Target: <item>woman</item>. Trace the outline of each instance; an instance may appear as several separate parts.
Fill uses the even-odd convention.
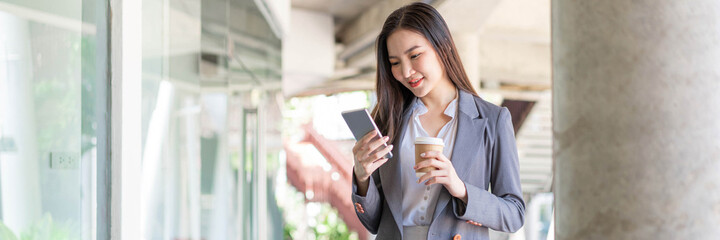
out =
[[[398,9],[387,18],[377,40],[377,104],[372,112],[373,119],[385,136],[379,139],[373,131],[360,139],[353,148],[354,160],[352,197],[357,215],[367,229],[381,239],[488,239],[488,228],[505,232],[516,232],[523,224],[524,208],[518,170],[519,166],[512,123],[509,111],[482,100],[473,89],[465,73],[446,24],[437,11],[428,4],[414,3]],[[444,140],[445,150],[424,152],[422,161],[415,165],[414,141],[416,137],[438,137]],[[437,168],[417,178],[414,170],[425,167]],[[389,150],[393,152],[393,159],[383,158]],[[388,142],[388,147],[381,147]]]

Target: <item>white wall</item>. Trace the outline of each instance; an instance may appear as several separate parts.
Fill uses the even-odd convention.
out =
[[[306,89],[316,86],[329,79],[333,73],[334,69],[335,52],[334,47],[334,28],[332,16],[328,14],[294,8],[291,10],[290,19],[290,23],[288,33],[283,40],[282,51],[283,83],[282,81],[283,95],[288,96],[296,94]]]

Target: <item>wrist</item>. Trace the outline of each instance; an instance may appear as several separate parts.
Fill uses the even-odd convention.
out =
[[[356,176],[356,180],[359,185],[367,185],[368,182],[369,184],[369,177],[367,178],[363,178],[357,177],[357,174]]]
[[[366,178],[360,178],[358,174],[354,172],[354,176],[357,186],[357,194],[360,196],[366,196],[368,187],[369,187],[369,176]]]
[[[467,187],[466,187],[464,182],[460,181],[460,185],[459,188],[460,190],[457,196],[453,196],[463,201],[463,203],[467,204],[468,200],[468,198]]]
[[[369,181],[369,174],[368,176],[364,176],[360,174],[359,175],[357,171],[354,167],[353,171],[355,180],[356,180],[358,184],[362,184],[363,185]]]

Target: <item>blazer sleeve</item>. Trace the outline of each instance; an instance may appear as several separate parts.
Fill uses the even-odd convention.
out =
[[[369,184],[367,192],[364,197],[358,194],[358,187],[356,177],[353,170],[352,179],[352,190],[351,197],[354,205],[359,203],[364,211],[365,212],[360,213],[356,207],[355,211],[359,219],[366,229],[373,234],[377,234],[382,213],[382,204],[384,200],[384,195],[382,191],[382,184],[380,183],[379,172],[377,170],[369,177]]]
[[[521,228],[524,222],[525,203],[522,197],[521,186],[519,176],[519,163],[511,117],[507,108],[502,108],[497,119],[494,144],[491,150],[491,172],[490,181],[492,194],[483,188],[465,182],[468,198],[467,206],[460,199],[454,198],[452,202],[454,213],[458,219],[474,221],[494,230],[505,232],[515,232]]]

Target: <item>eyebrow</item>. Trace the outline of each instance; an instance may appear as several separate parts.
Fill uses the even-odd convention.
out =
[[[404,54],[406,54],[417,48],[421,47],[417,45],[416,45],[412,47],[411,47],[405,51],[404,50]],[[395,56],[390,56],[387,58],[398,58]]]

